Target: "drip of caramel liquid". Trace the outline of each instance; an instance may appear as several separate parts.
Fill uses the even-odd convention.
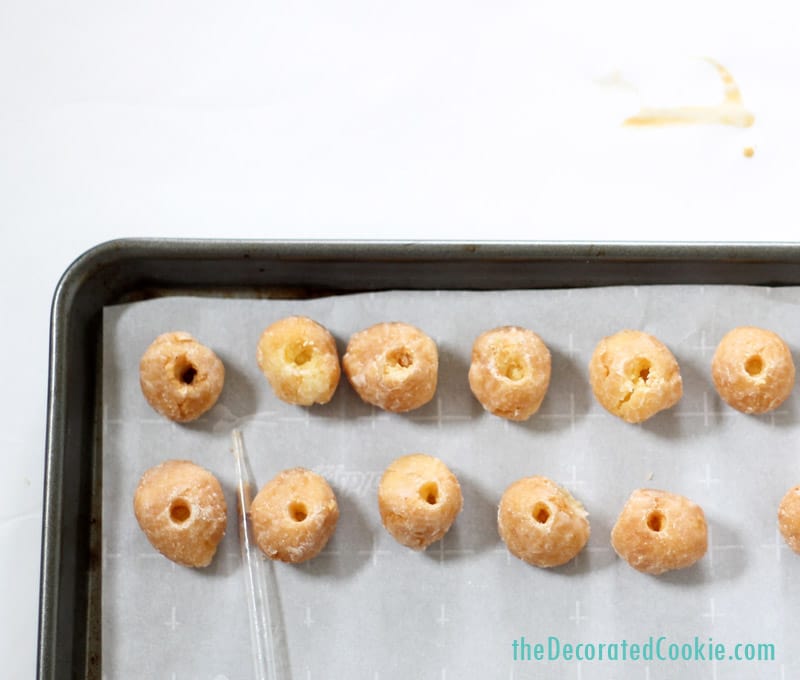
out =
[[[724,86],[724,99],[720,104],[704,106],[650,107],[642,107],[638,113],[624,121],[622,125],[633,127],[697,124],[719,124],[745,128],[753,125],[755,118],[744,106],[740,90],[732,75],[724,66],[712,59],[704,59],[715,68]]]

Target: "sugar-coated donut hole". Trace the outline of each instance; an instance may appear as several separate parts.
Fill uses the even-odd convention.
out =
[[[196,340],[188,333],[181,331],[160,334],[146,349],[139,362],[139,381],[142,393],[149,405],[157,412],[175,422],[189,422],[198,418],[214,406],[223,388],[225,373],[223,364],[213,351]]]
[[[364,402],[394,413],[402,413],[416,409],[431,401],[435,393],[438,379],[438,351],[434,340],[418,328],[404,322],[386,322],[376,324],[352,335],[342,360],[342,366],[349,383]]]
[[[336,390],[341,373],[335,340],[327,329],[309,317],[293,316],[280,319],[264,329],[258,341],[256,352],[256,361],[274,393],[279,399],[287,403],[305,406],[328,403]]]
[[[420,498],[430,505],[435,505],[438,501],[439,493],[438,484],[434,481],[430,481],[422,485],[419,490]]]
[[[285,469],[263,486],[250,505],[250,513],[255,541],[260,549],[268,558],[291,563],[300,563],[314,558],[322,551],[335,530],[339,516],[338,505],[333,491],[323,476],[304,468]]]
[[[176,563],[190,567],[205,567],[210,563],[225,532],[227,521],[227,509],[224,493],[219,482],[211,472],[189,461],[183,460],[168,460],[145,471],[136,489],[133,500],[133,509],[139,526],[152,546],[166,557]]]
[[[169,513],[172,523],[181,524],[187,521],[191,516],[191,508],[188,502],[182,498],[177,498],[170,503]]]
[[[791,349],[782,338],[771,330],[755,327],[744,326],[731,329],[719,342],[711,363],[711,372],[716,391],[728,405],[745,414],[762,414],[775,410],[789,397],[794,387],[796,375]]]
[[[665,516],[659,511],[654,511],[649,513],[646,520],[648,528],[654,532],[660,532],[664,528],[665,522]]]
[[[796,553],[800,554],[800,486],[796,486],[787,491],[781,501],[778,508],[778,526],[781,534],[789,547]]]
[[[518,353],[512,351],[504,350],[499,352],[496,361],[497,370],[499,374],[508,379],[515,382],[523,379],[526,374],[524,362]]]
[[[708,549],[708,526],[702,508],[688,498],[671,492],[655,489],[636,489],[631,494],[618,516],[611,533],[611,543],[614,551],[632,567],[638,571],[656,576],[668,571],[690,567],[705,555]]]
[[[751,376],[757,376],[762,372],[764,365],[762,357],[758,355],[755,355],[748,358],[745,363],[744,367],[746,372]]]
[[[546,503],[539,501],[534,505],[531,513],[534,520],[540,524],[545,524],[549,521],[553,514],[549,505]]]
[[[385,469],[378,486],[378,506],[382,522],[387,531],[402,545],[417,550],[422,550],[445,535],[462,509],[463,499],[459,483],[455,476],[441,460],[426,454],[409,454],[396,459]]]
[[[300,501],[292,501],[288,507],[288,512],[291,519],[297,522],[303,522],[308,516],[308,510],[306,505]]]
[[[599,404],[608,411],[629,423],[640,423],[673,406],[680,400],[683,390],[678,363],[668,348],[657,338],[645,332],[627,329],[601,339],[595,348],[589,363],[589,378],[593,393]]]
[[[506,489],[501,498],[498,509],[497,520],[499,534],[511,554],[532,565],[543,568],[559,566],[571,560],[583,549],[590,535],[590,528],[586,512],[580,502],[572,496],[568,490],[546,477],[534,476],[516,480]]]
[[[540,337],[530,329],[517,326],[504,326],[491,329],[480,334],[473,343],[468,377],[470,389],[475,397],[487,411],[499,417],[514,421],[525,421],[538,411],[548,389],[551,371],[551,357],[548,349]]]

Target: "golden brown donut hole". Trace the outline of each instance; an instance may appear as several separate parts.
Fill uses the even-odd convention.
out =
[[[335,340],[328,330],[312,319],[300,315],[277,320],[263,331],[257,346],[257,362],[277,397],[287,403],[308,406],[316,403],[325,404],[331,400],[339,383],[341,372]]]
[[[300,563],[315,557],[322,551],[335,531],[339,516],[338,504],[333,490],[321,475],[303,468],[292,468],[281,472],[263,487],[251,503],[250,512],[256,543],[265,554],[272,559],[293,563]]]
[[[708,542],[706,521],[702,508],[686,497],[665,491],[650,489],[638,489],[632,493],[622,510],[612,530],[611,537],[612,545],[617,554],[636,570],[654,575],[691,566],[705,554]]]
[[[721,398],[732,407],[746,414],[761,414],[773,410],[782,404],[790,395],[795,382],[795,369],[790,349],[780,336],[769,330],[753,327],[738,327],[728,332],[719,343],[712,360],[712,378],[716,389]]]
[[[537,334],[530,330],[515,326],[505,326],[484,332],[474,342],[468,376],[471,390],[483,407],[492,414],[514,421],[525,421],[538,410],[548,389],[551,372],[551,355],[545,344]]]
[[[152,408],[162,415],[176,422],[188,422],[198,418],[215,404],[223,388],[225,375],[223,364],[214,352],[194,339],[189,333],[178,331],[163,334],[157,337],[144,353],[140,361],[140,384],[143,395]]]
[[[227,506],[221,486],[215,476],[207,470],[189,461],[181,460],[170,460],[147,470],[142,477],[134,494],[134,512],[140,527],[151,544],[167,558],[179,564],[192,567],[204,567],[210,563],[225,532],[227,519]]]
[[[595,398],[606,410],[630,423],[641,423],[661,411],[675,405],[682,396],[682,382],[678,363],[668,348],[654,336],[637,330],[624,330],[604,338],[596,346],[589,365],[589,379]]]
[[[534,476],[517,480],[508,487],[501,498],[498,510],[498,531],[509,551],[515,556],[532,565],[545,568],[562,565],[574,558],[584,547],[590,537],[590,527],[586,510],[567,490],[546,477]]]
[[[425,333],[412,325],[400,322],[378,323],[353,335],[342,361],[345,373],[351,385],[363,401],[388,411],[401,413],[418,408],[429,402],[435,394],[438,378],[438,352],[435,342]]]
[[[452,525],[463,506],[462,494],[457,478],[441,460],[430,455],[418,453],[403,456],[395,460],[386,468],[379,483],[378,494],[379,510],[384,527],[401,544],[416,550],[422,550],[443,537]]]
[[[787,492],[781,501],[778,511],[778,521],[779,529],[786,542],[793,551],[800,554],[800,486],[795,486]]]

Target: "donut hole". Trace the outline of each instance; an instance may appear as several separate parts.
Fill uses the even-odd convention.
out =
[[[496,358],[496,365],[498,373],[502,376],[512,381],[519,381],[525,377],[525,365],[522,358],[518,353],[507,351],[501,351]]]
[[[184,384],[189,385],[193,383],[198,372],[196,366],[184,355],[180,355],[175,359],[174,373],[177,380]]]
[[[431,505],[436,505],[439,499],[439,489],[437,483],[434,481],[423,484],[419,489],[419,497],[425,502]]]
[[[405,369],[410,368],[413,364],[413,357],[411,352],[405,346],[391,350],[386,357],[388,366],[393,369]]]
[[[755,376],[759,375],[762,371],[764,367],[763,360],[760,355],[755,355],[748,358],[745,363],[744,367],[746,372],[751,376]]]
[[[176,524],[181,524],[187,521],[191,516],[191,508],[188,502],[182,498],[175,499],[170,505],[169,512],[171,521]]]
[[[288,507],[288,513],[291,519],[297,522],[303,522],[308,516],[308,510],[306,505],[300,501],[292,501]]]
[[[302,366],[310,361],[313,356],[313,345],[308,344],[303,340],[299,340],[286,346],[284,353],[285,359],[287,363],[297,366]]]
[[[636,382],[647,383],[650,376],[651,362],[646,358],[641,357],[636,359],[633,365],[633,380]]]
[[[647,517],[646,522],[649,529],[654,532],[658,533],[664,529],[666,521],[665,517],[662,512],[657,510],[651,512]]]
[[[531,514],[535,521],[540,524],[546,524],[552,516],[551,510],[548,504],[540,501],[535,504],[532,509]]]

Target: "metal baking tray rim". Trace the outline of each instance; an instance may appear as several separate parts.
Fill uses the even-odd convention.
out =
[[[671,283],[778,285],[800,285],[800,243],[545,242],[253,241],[170,239],[121,239],[99,244],[76,259],[63,274],[54,293],[51,312],[37,669],[37,679],[100,677],[99,650],[91,644],[101,634],[90,611],[99,605],[91,592],[101,572],[99,548],[99,512],[91,497],[100,482],[96,471],[101,449],[98,425],[101,325],[102,307],[139,295],[167,295],[212,290],[258,296],[275,289],[294,290],[303,295],[347,293],[358,290],[456,288],[493,289]]]

